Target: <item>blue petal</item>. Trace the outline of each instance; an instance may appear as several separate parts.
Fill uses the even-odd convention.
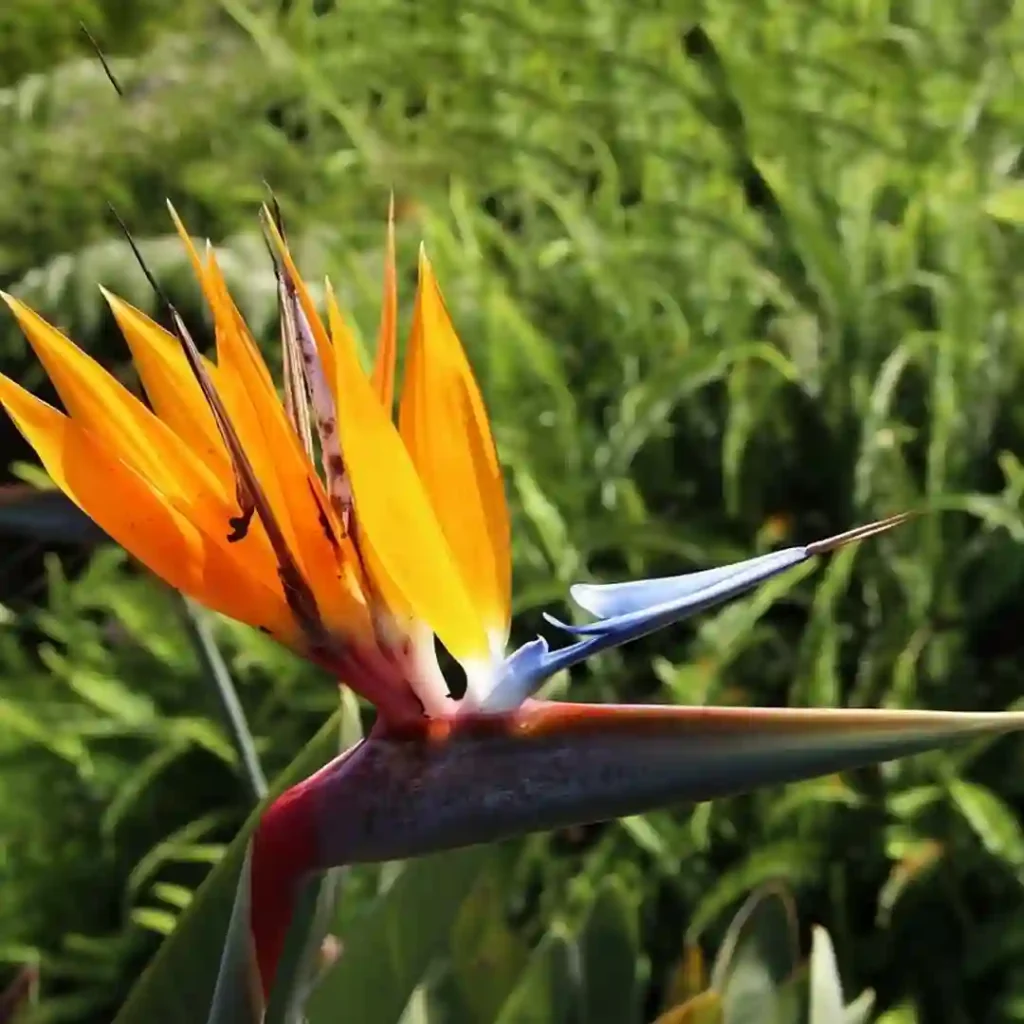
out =
[[[810,555],[806,548],[798,547],[784,550],[719,569],[672,578],[635,582],[638,591],[622,593],[603,604],[619,607],[620,611],[591,624],[581,625],[566,625],[548,616],[559,627],[576,636],[602,635],[610,631],[625,635],[621,642],[644,635],[652,630],[690,616],[739,594],[765,580],[808,559]],[[651,594],[652,601],[640,602],[645,593]],[[627,587],[631,584],[614,584],[610,587]]]
[[[599,652],[631,641],[730,599],[815,556],[832,552],[843,546],[889,529],[908,519],[911,513],[903,513],[800,547],[789,548],[719,568],[677,576],[604,585],[579,584],[570,589],[572,597],[580,606],[600,618],[588,625],[570,625],[545,614],[546,620],[578,639],[567,647],[552,652],[543,638],[531,641],[505,659],[497,684],[481,706],[488,711],[508,710],[519,705],[552,675]]]
[[[587,639],[553,652],[549,648],[548,642],[541,636],[519,648],[505,659],[497,682],[481,704],[481,709],[490,712],[512,710],[520,705],[537,691],[543,682],[562,669],[583,660],[591,653],[595,653],[601,645],[599,640]]]
[[[552,674],[546,667],[550,649],[545,638],[539,637],[522,646],[507,656],[501,668],[497,682],[482,703],[482,708],[490,712],[510,710],[517,707],[537,690],[542,682]]]
[[[610,618],[682,598],[688,593],[694,593],[755,566],[774,562],[780,555],[790,553],[777,551],[771,553],[713,569],[674,576],[608,584],[576,584],[570,588],[570,594],[577,605],[597,618]]]
[[[634,587],[618,603],[618,607],[631,610],[589,625],[577,626],[566,624],[545,613],[545,618],[559,628],[581,638],[575,643],[552,652],[542,637],[531,641],[511,654],[505,661],[498,681],[481,706],[485,711],[494,712],[515,708],[535,692],[547,678],[599,652],[628,642],[726,600],[807,559],[810,555],[806,548],[792,548],[719,569],[667,579],[638,581],[634,584],[612,584],[607,589]],[[645,586],[651,587],[648,593],[665,598],[649,607],[637,607],[637,597]],[[593,586],[586,589],[592,593],[604,588]]]

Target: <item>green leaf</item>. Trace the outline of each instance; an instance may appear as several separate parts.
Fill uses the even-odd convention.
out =
[[[153,885],[152,890],[153,895],[160,900],[179,910],[184,910],[191,903],[194,893],[189,889],[180,885],[169,883],[160,882]]]
[[[114,720],[134,728],[144,728],[156,720],[156,709],[152,700],[145,695],[134,691],[128,686],[116,679],[88,669],[70,668],[61,673],[70,689],[97,711]]]
[[[165,936],[170,935],[174,930],[176,923],[176,918],[173,913],[155,908],[147,907],[140,907],[132,910],[131,915],[132,921],[141,927]]]
[[[196,861],[199,857],[196,851],[208,850],[213,857],[213,848],[224,850],[212,844],[202,844],[198,841],[206,836],[215,828],[223,824],[223,813],[214,812],[193,820],[167,836],[148,851],[138,862],[128,876],[127,889],[130,898],[136,898],[164,864],[171,862]]]
[[[456,914],[490,856],[488,847],[472,847],[408,862],[392,884],[348,935],[343,936],[343,954],[316,986],[305,1009],[310,1024],[331,1024],[338,1019],[338,1007],[344,1007],[352,1019],[374,1024],[387,1024],[399,1021],[412,994],[435,959],[446,950]]]
[[[757,902],[758,894],[773,888],[774,883],[782,881],[794,884],[820,870],[813,846],[805,841],[787,841],[763,846],[752,853],[734,869],[716,877],[711,892],[706,892],[691,915],[687,935],[688,941],[696,941],[706,928],[731,906],[756,889],[756,893],[747,900],[734,922],[734,928],[743,913]],[[724,946],[716,960],[716,965],[722,964]]]
[[[141,796],[160,774],[180,757],[185,748],[182,744],[172,742],[159,748],[140,762],[133,773],[126,778],[110,800],[102,815],[100,825],[102,832],[108,836],[112,836],[126,814],[135,806]]]
[[[674,874],[678,867],[678,839],[670,833],[678,827],[673,820],[664,820],[657,813],[619,819],[618,824],[640,848],[656,858],[667,876]]]
[[[850,586],[856,557],[861,545],[851,545],[832,557],[817,586],[800,651],[800,667],[792,691],[791,702],[798,705],[815,706],[834,706],[842,701],[839,677],[839,654],[841,643],[841,630],[838,625],[837,608]]]
[[[80,738],[69,732],[56,732],[45,722],[36,716],[32,710],[20,703],[0,696],[0,726],[4,731],[30,743],[36,743],[51,753],[75,766],[83,774],[88,774],[90,767],[90,757],[88,749]]]
[[[783,602],[800,582],[816,570],[815,560],[811,559],[788,570],[783,574],[761,585],[750,597],[735,601],[701,622],[699,632],[702,642],[708,646],[717,660],[719,672],[738,658],[750,643],[758,625],[777,603]]]
[[[778,798],[773,800],[766,814],[766,822],[773,828],[794,827],[794,820],[799,821],[802,815],[818,810],[836,807],[854,808],[863,805],[863,798],[840,774],[789,784]]]
[[[639,985],[638,968],[639,944],[636,907],[619,878],[611,876],[602,883],[579,942],[582,959],[584,1020],[589,1024],[628,1024],[638,1019],[639,1001]]]
[[[950,785],[950,793],[957,808],[989,853],[1016,869],[1024,869],[1024,831],[1012,810],[989,789],[956,778]]]
[[[909,1005],[903,1005],[888,1011],[878,1018],[875,1024],[918,1024],[918,1017],[915,1009]]]
[[[552,930],[544,936],[534,953],[520,983],[512,993],[496,1020],[496,1024],[562,1024],[571,1019],[578,995],[578,979],[574,976],[573,964],[575,949],[570,939],[561,931]]]

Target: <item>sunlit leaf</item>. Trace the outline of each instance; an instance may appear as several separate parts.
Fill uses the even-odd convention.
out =
[[[980,841],[991,854],[1009,865],[1019,869],[1024,868],[1024,832],[1016,815],[1003,801],[990,790],[982,786],[956,778],[950,785],[950,793],[955,804]]]

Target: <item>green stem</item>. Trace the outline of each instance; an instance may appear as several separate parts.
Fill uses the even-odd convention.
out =
[[[255,803],[259,802],[267,793],[267,781],[259,760],[253,737],[240,701],[226,664],[213,636],[206,614],[188,598],[182,596],[183,619],[198,658],[215,688],[223,716]]]

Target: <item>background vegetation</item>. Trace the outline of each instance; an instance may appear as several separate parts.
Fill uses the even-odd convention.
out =
[[[417,244],[425,238],[492,409],[514,513],[518,636],[528,638],[575,580],[686,571],[821,535],[910,506],[936,513],[808,572],[798,571],[719,612],[596,661],[558,684],[581,698],[1003,709],[1022,697],[1021,589],[1024,584],[1024,308],[1021,304],[1024,7],[1009,0],[673,0],[293,0],[275,4],[246,0],[4,0],[0,19],[0,286],[28,299],[111,367],[126,359],[95,285],[101,282],[150,310],[154,301],[111,218],[109,202],[131,226],[156,271],[198,324],[201,313],[162,203],[170,196],[192,229],[217,242],[241,304],[274,354],[272,276],[254,222],[267,181],[278,194],[308,277],[329,270],[368,340],[374,337],[387,193],[395,189],[407,314]],[[782,878],[795,893],[806,951],[812,921],[828,926],[849,994],[872,986],[887,1024],[1024,1021],[1024,747],[1011,739],[729,801],[512,843],[475,859],[468,899],[447,901],[454,924],[407,982],[406,1021],[652,1020],[677,988],[685,943],[713,951],[745,893],[763,881]],[[5,491],[0,562],[0,953],[6,966],[39,965],[38,1020],[106,1022],[252,804],[177,598],[40,505],[26,523]],[[238,684],[269,776],[281,769],[337,704],[332,683],[243,627],[217,620],[212,627]],[[390,867],[360,869],[345,883],[341,934],[357,935],[393,888]],[[9,317],[1,321],[3,371],[48,394]],[[120,100],[82,37],[81,18],[104,47],[127,94]],[[8,423],[1,424],[2,464],[28,457]],[[409,939],[426,915],[409,906],[395,929]],[[351,1019],[397,1020],[404,1005]]]

